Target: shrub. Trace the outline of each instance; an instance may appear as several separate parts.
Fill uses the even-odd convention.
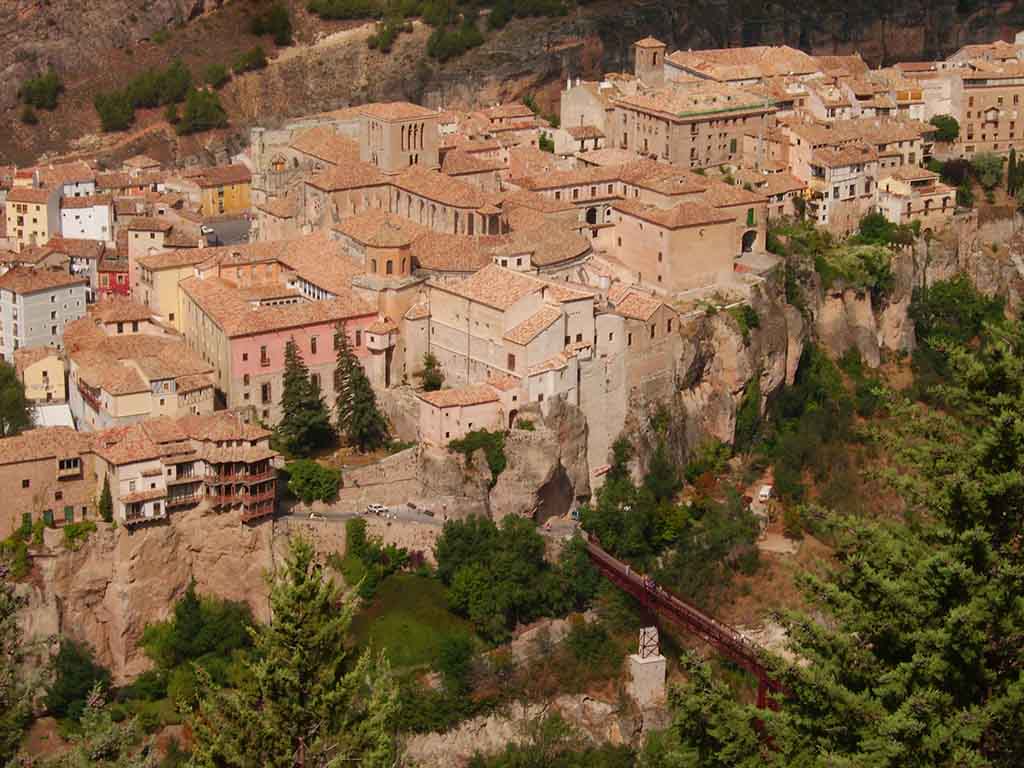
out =
[[[541,151],[552,153],[555,151],[554,139],[545,131],[541,132],[538,142],[538,146]]]
[[[1001,182],[1003,174],[1003,158],[993,153],[985,152],[976,154],[971,162],[972,171],[979,184],[987,190],[992,190]]]
[[[45,73],[24,82],[19,91],[19,97],[25,105],[41,109],[52,110],[57,107],[59,96],[63,90],[63,84],[56,72],[51,69]]]
[[[56,717],[77,720],[84,710],[86,699],[93,687],[99,682],[104,688],[109,687],[111,679],[110,672],[95,662],[90,647],[64,637],[61,642],[59,651],[53,663],[54,679],[46,694],[45,703],[47,710]]]
[[[741,305],[733,307],[728,310],[730,315],[735,319],[743,336],[745,343],[749,342],[750,334],[751,329],[755,329],[759,327],[759,317],[756,311],[749,304],[741,304]]]
[[[134,121],[134,108],[126,92],[113,92],[105,94],[98,94],[94,99],[94,106],[100,118],[102,130],[106,132],[120,131],[128,129]]]
[[[326,467],[311,459],[301,459],[288,464],[286,470],[289,475],[287,486],[290,493],[308,505],[316,501],[330,501],[336,497],[341,483],[341,470]]]
[[[88,539],[89,535],[97,530],[96,524],[91,519],[79,522],[66,524],[63,529],[63,541],[65,549],[75,551]]]
[[[444,375],[436,356],[429,352],[424,355],[423,365],[423,369],[413,374],[421,380],[424,391],[435,391],[441,389],[445,379]]]
[[[493,432],[483,429],[468,432],[463,438],[450,441],[448,445],[448,451],[464,454],[467,463],[471,462],[473,453],[478,450],[483,449],[489,467],[491,471],[491,488],[495,485],[499,476],[504,470],[507,464],[507,458],[504,451],[505,439],[505,433],[498,431]]]
[[[16,579],[21,579],[28,575],[30,568],[30,564],[28,552],[28,546],[24,536],[19,531],[7,539],[0,543],[0,553],[10,569],[10,575]]]
[[[204,72],[204,81],[215,89],[219,89],[225,85],[230,78],[230,73],[224,64],[211,64]]]
[[[227,125],[227,117],[216,93],[212,91],[205,91],[193,90],[188,94],[183,115],[176,129],[178,134],[183,135],[219,128]]]
[[[802,505],[795,505],[791,504],[786,506],[783,513],[783,525],[784,533],[787,538],[798,540],[803,538],[803,517],[801,513]]]
[[[307,6],[308,10],[326,19],[378,18],[381,13],[380,7],[374,0],[310,0]]]
[[[286,46],[291,44],[293,29],[291,17],[288,8],[278,1],[266,13],[254,16],[249,27],[254,35],[272,35],[276,46]]]
[[[162,29],[153,34],[152,39],[153,42],[159,45],[161,45],[169,41],[170,37],[170,33],[167,29]]]
[[[266,55],[261,45],[255,47],[239,55],[236,59],[234,65],[234,69],[236,73],[242,73],[262,69],[266,67],[268,63]]]
[[[525,431],[531,432],[535,431],[535,426],[533,421],[528,419],[522,418],[517,419],[515,424],[516,428]]]

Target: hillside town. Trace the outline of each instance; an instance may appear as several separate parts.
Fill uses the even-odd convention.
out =
[[[877,489],[882,477],[913,499],[898,509],[918,525],[928,493],[899,473],[954,465],[951,419],[1002,423],[1006,413],[971,400],[1018,375],[1005,359],[1020,339],[996,320],[1018,309],[1024,265],[1016,244],[1024,131],[1024,37],[968,45],[943,59],[870,67],[858,53],[815,55],[783,44],[679,51],[651,36],[631,43],[632,70],[589,79],[563,71],[557,114],[539,109],[533,98],[447,109],[402,101],[372,102],[252,125],[244,148],[219,165],[174,164],[136,153],[112,162],[78,154],[0,170],[0,364],[28,405],[26,423],[0,421],[0,539],[22,554],[21,597],[43,603],[27,573],[76,585],[45,605],[72,614],[119,686],[159,683],[174,712],[158,722],[189,744],[211,743],[228,729],[206,710],[206,692],[239,685],[239,668],[271,675],[259,621],[302,636],[302,599],[342,616],[319,649],[357,647],[346,634],[355,614],[360,653],[373,646],[385,609],[364,618],[347,600],[372,600],[394,576],[442,581],[438,611],[473,638],[452,651],[446,635],[390,628],[443,662],[409,655],[394,666],[418,677],[392,696],[422,702],[399,726],[411,762],[353,762],[360,765],[697,765],[699,758],[638,762],[471,763],[499,717],[479,702],[543,687],[594,743],[632,744],[661,728],[686,732],[671,685],[685,680],[696,718],[712,675],[651,624],[684,628],[728,662],[714,676],[748,676],[742,693],[759,714],[744,737],[778,766],[772,723],[786,697],[799,698],[800,661],[780,648],[798,632],[783,614],[799,602],[788,587],[796,569],[852,546],[827,512]],[[580,651],[576,673],[594,684],[564,687],[556,644],[610,627],[615,610],[640,648],[603,679],[586,677],[605,662]],[[185,626],[186,609],[234,620],[219,599],[246,604],[251,624],[232,647],[154,652]],[[897,415],[936,442],[863,469],[889,447],[878,414]],[[367,652],[344,667],[352,691],[369,688],[368,713],[390,672]],[[285,614],[279,575],[289,569],[317,578]],[[948,497],[969,507],[942,535],[971,518],[982,494],[961,477]],[[911,547],[872,528],[877,552],[914,561]],[[930,422],[893,395],[894,383],[943,415]],[[1019,548],[1019,532],[998,527],[980,546]],[[117,563],[121,580],[90,586],[104,557]],[[306,733],[295,752],[260,764],[305,765]],[[719,579],[743,584],[726,602],[709,599]],[[883,764],[953,765],[902,754]],[[104,706],[99,686],[78,704],[80,712]],[[881,595],[891,575],[875,571],[863,578]],[[863,262],[828,263],[846,243]],[[491,754],[527,741],[503,731]],[[592,693],[621,700],[598,717]],[[968,576],[933,591],[973,590]],[[521,723],[550,723],[524,704]],[[968,271],[968,251],[992,260]],[[493,549],[469,567],[472,547]],[[758,569],[758,557],[793,558]],[[977,462],[1002,467],[994,449]],[[67,619],[51,635],[76,633]],[[944,286],[927,306],[929,284]]]
[[[11,484],[31,488],[34,510],[10,509],[0,527],[2,537],[35,514],[58,524],[96,514],[88,505],[65,502],[99,496],[96,486],[65,491],[61,461],[75,457],[78,483],[93,485],[107,476],[90,467],[105,442],[124,441],[138,452],[138,477],[116,486],[121,519],[156,518],[207,493],[174,494],[161,482],[145,482],[143,469],[154,447],[144,436],[151,421],[207,417],[227,408],[244,430],[273,428],[280,418],[285,341],[294,339],[328,403],[335,402],[333,329],[341,323],[376,392],[411,386],[427,355],[437,359],[447,387],[419,394],[416,430],[399,437],[443,446],[475,429],[508,429],[524,404],[560,399],[580,408],[588,423],[587,455],[596,486],[635,393],[672,385],[684,324],[710,301],[741,304],[780,261],[764,247],[770,221],[800,215],[837,234],[850,233],[869,212],[936,231],[951,224],[957,211],[956,192],[927,167],[931,161],[1024,149],[1016,125],[1024,42],[966,46],[942,62],[904,62],[872,71],[858,55],[816,56],[785,46],[673,52],[650,36],[633,45],[634,70],[590,81],[567,77],[557,120],[545,119],[520,102],[442,112],[403,102],[354,106],[252,131],[250,148],[227,166],[174,169],[142,155],[127,158],[119,168],[100,169],[83,160],[1,170],[2,358],[15,365],[31,399],[57,421],[15,438],[31,448],[5,452]],[[44,501],[22,475],[42,473],[56,497]],[[214,224],[242,221],[236,242],[221,245]],[[937,138],[934,117],[955,119],[960,130],[952,140]],[[129,512],[140,493],[148,498],[142,513]]]

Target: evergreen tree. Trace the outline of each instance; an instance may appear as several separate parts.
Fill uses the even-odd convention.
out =
[[[1019,169],[1018,169],[1015,149],[1011,148],[1008,159],[1007,178],[1007,189],[1008,195],[1012,197],[1016,194],[1017,189]]]
[[[350,664],[348,631],[357,603],[330,579],[324,577],[310,542],[295,537],[283,565],[270,577],[272,623],[256,631],[254,657],[243,662],[244,676],[237,689],[209,688],[192,720],[194,739],[193,763],[197,766],[291,768],[296,765],[381,767],[394,765],[395,747],[391,723],[397,708],[397,688],[385,659],[367,651]]]
[[[350,444],[357,446],[362,451],[373,450],[383,445],[388,437],[388,424],[378,407],[375,394],[362,366],[351,347],[343,325],[338,325],[335,335],[335,344],[337,351],[337,360],[335,372],[336,414],[338,432],[344,435]]]
[[[294,339],[290,339],[285,346],[285,367],[281,405],[283,414],[277,429],[278,435],[287,452],[297,456],[307,456],[315,450],[329,443],[333,436],[329,414],[318,387],[311,379]]]
[[[423,369],[416,375],[421,379],[424,391],[435,391],[441,389],[445,380],[445,376],[435,355],[429,352],[424,355]]]
[[[113,512],[112,499],[109,480],[109,476],[105,475],[103,487],[99,501],[98,510],[101,517],[104,521],[110,523],[113,519]]]
[[[31,426],[31,408],[25,394],[24,384],[17,378],[14,366],[0,360],[0,437],[6,437],[15,435]]]

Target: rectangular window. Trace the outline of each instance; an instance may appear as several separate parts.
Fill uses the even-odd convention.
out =
[[[633,337],[632,333],[628,333],[627,336],[627,346],[631,346],[632,344]]]
[[[317,345],[318,337],[314,336],[310,340],[310,348],[311,354],[317,354]]]
[[[270,360],[267,348],[266,346],[260,346],[260,365],[265,367],[270,365]]]
[[[23,479],[21,482],[21,487],[24,488],[29,488],[30,486],[30,480],[28,479]]]
[[[516,358],[514,354],[508,352],[507,359],[507,369],[514,371],[516,367]]]
[[[261,402],[265,404],[272,402],[271,389],[271,384],[268,382],[261,384]]]
[[[362,331],[357,329],[355,333],[355,346],[359,348],[362,344]]]

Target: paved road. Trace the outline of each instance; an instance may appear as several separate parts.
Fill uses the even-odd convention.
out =
[[[388,507],[388,511],[396,521],[411,522],[440,527],[445,522],[440,518],[423,514],[406,506]],[[361,516],[359,513],[349,511],[329,510],[322,513],[316,513],[315,519],[321,519],[335,521],[342,521]],[[292,511],[290,516],[309,519],[309,512]]]
[[[210,237],[210,245],[234,245],[248,242],[250,225],[249,221],[244,215],[236,217],[215,219],[206,221],[205,224],[214,230],[215,235]]]

